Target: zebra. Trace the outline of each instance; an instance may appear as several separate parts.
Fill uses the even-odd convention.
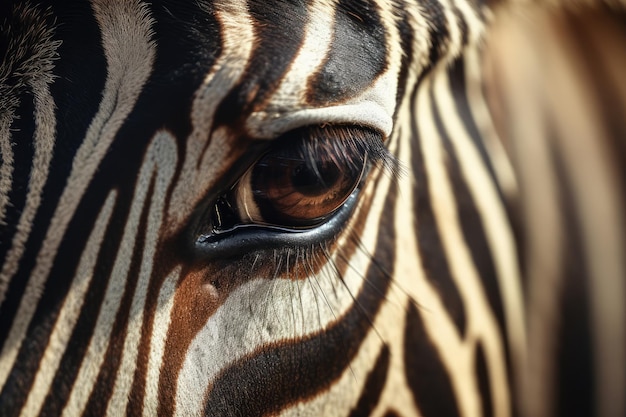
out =
[[[0,9],[0,416],[158,415],[481,416],[626,415],[625,197],[625,2],[596,0],[535,2],[508,0],[198,0],[194,2],[123,0],[67,2],[7,0]]]

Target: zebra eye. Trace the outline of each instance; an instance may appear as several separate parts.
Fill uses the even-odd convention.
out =
[[[358,184],[365,166],[366,155],[354,149],[346,149],[341,153],[321,141],[308,138],[300,143],[295,142],[266,153],[244,176],[237,192],[237,206],[243,219],[252,222],[288,226],[309,226],[321,221],[341,206],[354,190]]]
[[[218,232],[229,229],[239,224],[260,224],[297,229],[313,227],[323,222],[342,206],[358,186],[370,159],[374,159],[382,145],[382,136],[376,132],[361,127],[332,126],[328,127],[311,127],[295,130],[276,140],[268,151],[252,165],[229,192],[224,195],[215,205],[213,219],[213,231]],[[224,215],[230,211],[230,216]]]

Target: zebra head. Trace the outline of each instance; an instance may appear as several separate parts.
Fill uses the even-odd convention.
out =
[[[598,331],[594,347],[608,356],[601,360],[562,342],[588,343],[590,323],[554,341],[545,335],[568,326],[568,302],[582,295],[558,290],[569,270],[539,262],[541,253],[565,254],[571,241],[582,258],[609,266],[609,278],[596,286],[612,300],[605,311],[584,297],[583,317],[612,318],[615,330],[623,328],[620,260],[583,245],[608,236],[619,255],[623,231],[576,234],[596,224],[593,210],[543,230],[536,210],[556,216],[571,188],[586,191],[584,182],[554,161],[539,159],[543,179],[559,173],[553,182],[535,179],[528,163],[553,151],[526,154],[519,124],[535,127],[556,119],[554,137],[578,135],[558,124],[565,111],[522,112],[543,99],[542,93],[517,87],[515,76],[534,72],[514,63],[507,45],[548,46],[515,35],[518,22],[497,1],[261,0],[170,1],[94,0],[89,2],[9,1],[0,6],[0,286],[0,416],[144,415],[377,415],[474,416],[545,415],[578,402],[561,400],[586,383],[580,403],[606,416],[621,414],[624,372],[606,368],[606,363],[624,364],[623,341]],[[588,155],[599,176],[615,182],[598,195],[608,219],[622,221],[621,202],[601,199],[620,194],[620,182],[592,155],[600,146],[592,146]],[[566,381],[563,364],[591,373]],[[560,348],[567,359],[558,370],[548,365]],[[594,282],[594,268],[570,282]],[[563,300],[563,309],[544,310],[551,300]],[[531,131],[539,144],[551,144],[538,130]],[[566,86],[546,83],[546,91],[566,91]],[[554,201],[543,197],[556,189],[565,191]],[[571,62],[570,54],[555,55],[561,63]],[[573,93],[572,108],[585,100]],[[592,76],[572,85],[594,84]],[[496,24],[511,19],[512,30]],[[546,29],[545,40],[560,38]],[[556,154],[568,155],[568,144]]]

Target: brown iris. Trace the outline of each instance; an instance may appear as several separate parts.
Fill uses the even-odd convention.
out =
[[[281,156],[267,155],[254,168],[253,172],[252,187],[254,197],[266,221],[289,220],[295,223],[299,221],[308,222],[320,219],[336,210],[344,202],[354,189],[360,177],[360,172],[339,166],[332,160],[316,160],[313,165],[300,158],[288,158]]]

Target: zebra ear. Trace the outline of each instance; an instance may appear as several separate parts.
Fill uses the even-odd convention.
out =
[[[512,158],[519,182],[525,275],[528,312],[528,349],[519,384],[524,390],[526,415],[625,415],[624,393],[626,389],[626,335],[623,296],[626,292],[624,257],[626,250],[626,77],[626,14],[602,8],[559,11],[551,8],[525,6],[523,10],[499,8],[487,39],[484,59],[485,85],[494,123]]]

